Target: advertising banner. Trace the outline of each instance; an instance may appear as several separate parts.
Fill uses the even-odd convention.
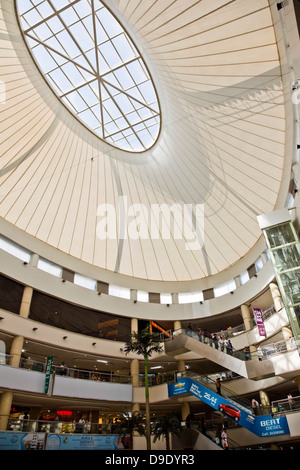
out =
[[[221,412],[223,415],[236,421],[236,423],[244,427],[258,436],[263,437],[267,437],[281,435],[290,433],[287,422],[286,417],[273,418],[269,415],[259,416],[252,415],[251,411],[239,406],[239,404],[229,400],[213,392],[197,382],[187,377],[186,377],[179,380],[177,383],[168,385],[169,396],[176,396],[188,393],[192,394],[196,397],[216,410]]]
[[[33,433],[12,432],[8,432],[2,431],[4,432],[0,432],[0,450],[42,450],[45,448],[46,434],[44,433]]]
[[[258,331],[260,336],[266,336],[266,333],[264,323],[262,318],[262,314],[261,310],[257,308],[252,308],[253,312],[257,327],[258,327]]]
[[[101,435],[93,434],[95,435],[83,434],[49,434],[47,439],[46,450],[114,450],[123,449],[122,439],[116,435]]]
[[[0,450],[54,450],[115,450],[124,449],[123,442],[122,444],[123,439],[116,435],[64,434],[29,433],[15,432],[0,432]]]
[[[45,378],[45,390],[44,390],[46,394],[48,393],[49,389],[50,382],[51,376],[53,359],[53,355],[49,356],[48,355],[47,362]]]

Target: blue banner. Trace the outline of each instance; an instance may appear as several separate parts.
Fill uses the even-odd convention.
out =
[[[2,431],[4,432],[0,432],[0,450],[43,450],[45,445],[46,433],[34,433],[12,432],[8,432]]]
[[[38,433],[6,432],[0,432],[0,450],[114,450],[123,449],[122,439],[118,435],[69,434],[54,434]]]
[[[120,437],[116,435],[74,434],[49,434],[47,439],[46,450],[117,450],[123,448]]]
[[[237,404],[232,402],[208,389],[202,385],[187,377],[186,377],[179,380],[177,383],[168,385],[168,390],[169,396],[177,396],[189,393],[198,398],[216,410],[220,411],[224,415],[234,420],[240,425],[244,427],[253,433],[260,437],[267,437],[286,434],[290,433],[286,417],[271,418],[271,415],[255,416],[248,412]]]

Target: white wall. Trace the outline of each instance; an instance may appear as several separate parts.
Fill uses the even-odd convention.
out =
[[[132,388],[131,384],[126,384],[99,382],[95,382],[91,380],[86,380],[71,378],[56,376],[54,382],[52,396],[73,397],[73,398],[103,400],[132,403]],[[45,374],[43,373],[20,368],[16,368],[4,365],[0,365],[0,379],[1,387],[8,389],[30,392],[40,394],[44,394],[45,378]]]

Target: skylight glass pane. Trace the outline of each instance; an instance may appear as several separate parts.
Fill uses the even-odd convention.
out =
[[[245,284],[249,279],[249,275],[248,271],[243,272],[240,276],[240,281],[241,285]]]
[[[149,302],[149,294],[148,292],[140,291],[138,289],[137,294],[137,300],[141,302]]]
[[[227,294],[235,290],[236,289],[236,285],[234,280],[232,280],[214,288],[214,295],[215,297],[219,297],[223,295]]]
[[[62,275],[62,267],[61,267],[41,258],[40,258],[37,265],[37,268],[48,273],[57,277],[61,277]]]
[[[135,54],[129,43],[125,34],[121,34],[112,40],[112,42],[121,57],[124,63],[125,62],[131,60],[135,57]]]
[[[120,149],[139,152],[149,149],[157,140],[160,129],[160,109],[157,95],[148,70],[136,47],[120,23],[100,0],[16,0],[21,26],[28,47],[33,51],[33,56],[52,89],[79,121],[101,138]],[[157,120],[155,126],[146,120],[153,117]],[[126,135],[119,134],[118,130],[126,130]],[[140,127],[133,127],[142,123]]]
[[[83,276],[79,274],[75,273],[74,278],[74,284],[84,287],[91,290],[96,290],[97,283],[96,280]]]
[[[130,299],[130,289],[127,288],[114,285],[109,285],[109,295],[115,296],[118,297],[125,299]]]
[[[0,249],[1,249],[25,262],[29,263],[30,261],[31,255],[29,252],[18,245],[3,237],[0,237]]]
[[[263,262],[261,258],[258,258],[256,262],[255,263],[256,271],[259,272],[263,267]]]
[[[192,292],[190,293],[179,293],[178,296],[178,303],[180,304],[193,303],[203,301],[203,293],[201,292]]]
[[[171,304],[172,302],[172,294],[168,293],[161,293],[160,296],[160,303],[163,304]]]

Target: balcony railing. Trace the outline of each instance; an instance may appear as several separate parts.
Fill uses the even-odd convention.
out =
[[[114,429],[113,423],[103,424],[86,422],[82,423],[79,421],[60,421],[58,417],[52,420],[37,420],[14,418],[9,418],[6,431],[23,432],[35,432],[65,434],[113,434]]]
[[[300,411],[300,396],[295,396],[297,397],[292,397],[284,399],[273,401],[271,404],[272,412],[277,415],[279,415],[297,411]]]
[[[223,352],[241,360],[250,360],[255,359],[264,360],[268,359],[272,356],[295,350],[297,347],[296,343],[293,337],[273,343],[259,347],[256,351],[252,352],[247,347],[244,351],[239,350],[235,350],[224,341],[210,336],[206,336],[198,333],[192,330],[186,329],[181,329],[174,331],[174,336],[184,334],[193,338],[213,348],[218,349]]]

